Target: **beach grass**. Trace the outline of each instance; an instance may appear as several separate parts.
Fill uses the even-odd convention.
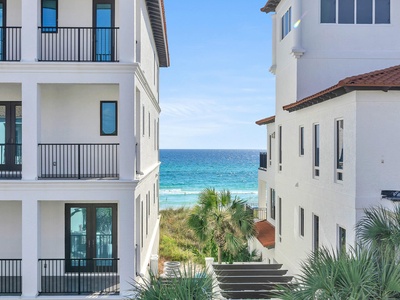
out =
[[[179,208],[171,208],[159,211],[161,215],[160,228],[160,244],[159,255],[161,264],[165,261],[170,261],[191,262],[204,265],[206,255],[202,251],[204,247],[195,236],[193,232],[188,226],[187,221],[192,209],[185,207]]]

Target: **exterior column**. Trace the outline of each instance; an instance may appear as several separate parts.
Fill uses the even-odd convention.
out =
[[[133,180],[134,178],[135,148],[134,125],[135,120],[134,109],[134,98],[135,84],[134,75],[128,75],[120,82],[119,89],[118,116],[119,121],[118,128],[119,144],[120,142],[119,151],[119,169],[120,179]]]
[[[21,37],[22,35],[21,44],[21,61],[29,62],[30,61],[34,61],[37,59],[38,45],[38,27],[40,24],[40,14],[41,16],[40,7],[40,0],[22,0],[21,6],[22,8],[22,19]]]
[[[32,80],[27,80],[22,83],[22,119],[23,117],[22,126],[22,155],[23,159],[22,168],[22,180],[33,180],[37,179],[38,169],[38,147],[40,127],[39,125],[40,119],[40,112],[39,89],[37,83]]]
[[[23,199],[22,204],[22,284],[22,297],[35,297],[38,293],[38,281],[39,279],[38,270],[39,246],[40,242],[39,228],[40,224],[40,210],[38,201],[34,199]]]
[[[134,62],[134,51],[137,38],[135,36],[135,23],[137,23],[135,16],[138,16],[135,13],[136,6],[135,1],[119,1],[119,15],[118,13],[120,19],[118,39],[119,42],[118,47],[120,54],[119,58],[120,62],[130,62],[130,63]]]
[[[134,195],[133,190],[131,195],[126,197],[119,202],[118,207],[118,216],[119,222],[118,226],[119,234],[119,242],[118,246],[119,256],[120,293],[123,296],[127,296],[131,293],[130,289],[132,288],[131,284],[136,276],[135,271],[135,242],[134,238],[135,232],[135,226]]]
[[[292,12],[293,10],[293,16],[292,20],[294,28],[293,27],[294,41],[294,45],[292,49],[292,55],[296,58],[300,58],[305,52],[301,44],[302,39],[301,32],[302,4],[302,0],[296,0],[293,5]]]

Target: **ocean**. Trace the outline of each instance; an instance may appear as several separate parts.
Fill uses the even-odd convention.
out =
[[[160,209],[182,207],[180,206],[190,207],[195,205],[197,201],[199,193],[206,188],[214,188],[218,191],[225,189],[230,191],[232,195],[237,196],[250,203],[257,203],[258,189],[258,178],[259,156],[260,150],[172,150],[162,149],[160,152],[161,165],[160,170]]]

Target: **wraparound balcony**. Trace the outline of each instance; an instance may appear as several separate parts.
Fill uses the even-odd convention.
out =
[[[118,27],[38,27],[38,38],[39,48],[38,61],[79,62],[118,62]]]

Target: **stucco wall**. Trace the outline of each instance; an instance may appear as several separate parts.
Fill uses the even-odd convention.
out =
[[[1,239],[0,256],[1,259],[22,259],[22,241],[21,237],[22,231],[22,206],[20,201],[0,201],[0,235]]]

